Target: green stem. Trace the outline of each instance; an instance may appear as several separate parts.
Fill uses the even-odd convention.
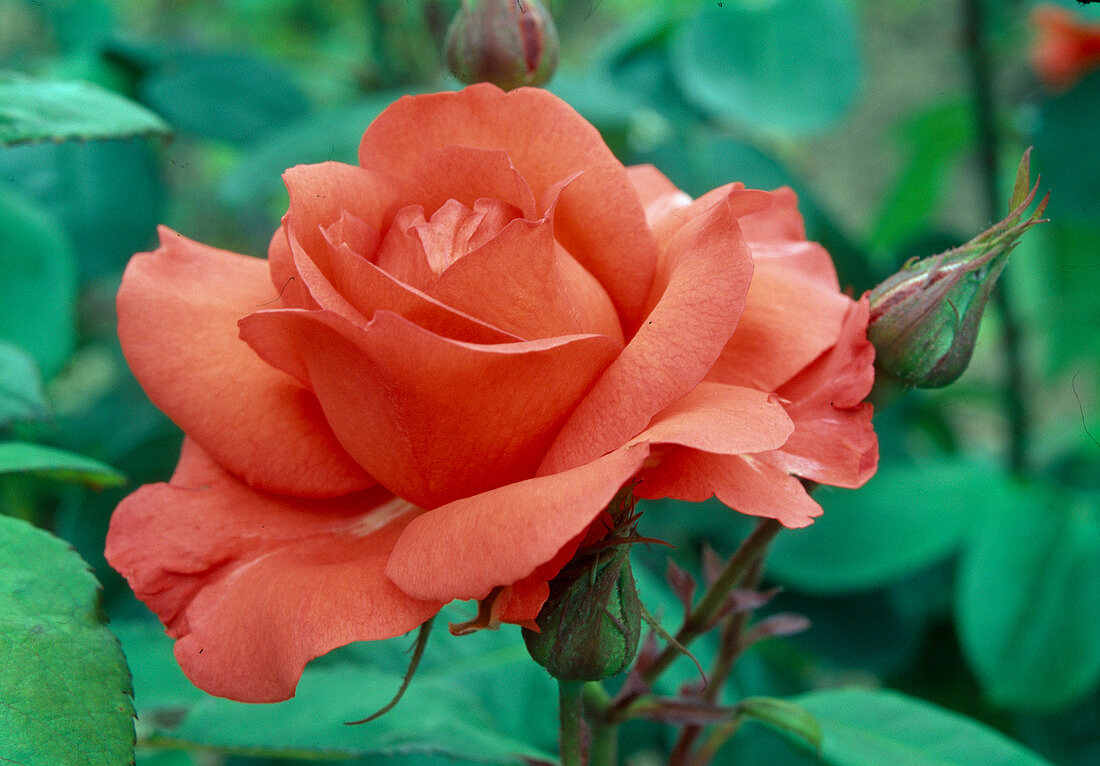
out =
[[[972,94],[978,122],[980,160],[987,218],[991,221],[999,220],[998,139],[996,129],[988,49],[986,42],[983,0],[963,0],[963,24],[964,46],[967,50]],[[1008,462],[1013,473],[1020,474],[1026,472],[1028,436],[1030,417],[1024,395],[1025,384],[1024,363],[1022,358],[1020,320],[1008,289],[1009,273],[1002,272],[993,296],[1002,318],[1002,344],[1006,367],[1005,407],[1010,429]]]
[[[584,710],[591,729],[591,741],[589,757],[590,766],[614,766],[617,761],[617,745],[618,723],[608,719],[607,715],[611,701],[610,695],[597,681],[585,684],[583,695]]]
[[[686,646],[698,636],[709,629],[716,616],[725,605],[730,594],[754,564],[762,558],[768,546],[783,526],[773,519],[763,519],[738,548],[714,583],[709,587],[701,600],[695,607],[676,636],[677,642],[682,646]],[[668,646],[642,676],[648,685],[652,685],[680,652],[675,646]]]
[[[583,756],[582,733],[583,728],[582,697],[585,682],[559,680],[560,742],[560,752],[561,766],[582,766],[586,763]]]

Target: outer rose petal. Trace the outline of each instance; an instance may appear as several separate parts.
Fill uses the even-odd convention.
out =
[[[783,258],[754,258],[755,268],[743,314],[735,332],[707,377],[712,380],[755,387],[764,391],[774,391],[834,344],[852,301],[833,287],[822,286],[816,278],[788,265]]]
[[[531,476],[561,424],[618,352],[618,344],[605,336],[581,335],[520,343],[481,345],[456,342],[431,333],[394,314],[379,311],[366,327],[355,327],[326,312],[261,311],[241,320],[241,335],[265,360],[310,384],[342,444],[389,490],[427,509]]]
[[[562,473],[518,482],[452,502],[425,514],[409,525],[396,545],[386,572],[403,591],[421,598],[437,600],[484,598],[495,587],[516,583],[553,558],[596,519],[625,482],[640,468],[649,451],[645,443],[619,449],[587,464]]]
[[[691,196],[680,190],[658,170],[652,164],[627,167],[628,175],[644,207],[648,225],[654,229],[665,217],[676,210],[688,206],[692,201]]]
[[[540,466],[539,475],[554,473],[582,464],[618,447],[642,431],[656,413],[687,395],[710,369],[736,326],[751,279],[752,264],[729,205],[723,200],[683,227],[670,244],[668,255],[661,260],[668,273],[658,275],[658,284],[667,284],[659,301],[631,341],[573,413]]]
[[[641,206],[624,169],[604,143],[597,130],[560,99],[540,89],[520,88],[507,93],[489,84],[477,84],[460,92],[404,97],[393,104],[374,121],[364,134],[359,153],[360,164],[394,178],[402,178],[426,153],[452,144],[506,151],[513,164],[528,183],[543,208],[559,182],[579,172],[578,176],[561,191],[554,218],[556,236],[569,252],[599,280],[613,300],[627,328],[638,327],[654,270],[656,249]]]
[[[717,455],[687,448],[678,448],[668,454],[653,468],[643,473],[633,492],[637,497],[653,499],[667,497],[698,503],[714,495],[724,504],[744,514],[776,519],[786,527],[797,528],[809,525],[822,511],[819,505],[808,496],[799,480],[752,455]]]
[[[662,411],[634,441],[644,441],[654,444],[678,444],[713,453],[728,454],[754,453],[777,448],[783,445],[794,430],[794,425],[782,407],[776,395],[748,388],[703,382],[685,397]]]
[[[278,300],[263,261],[204,246],[162,227],[160,248],[151,253],[136,255],[127,267],[117,301],[120,340],[129,365],[152,401],[225,467],[260,489],[303,496],[333,496],[369,487],[375,481],[338,445],[313,394],[264,362],[237,337],[236,324],[240,317]]]
[[[379,489],[321,502],[256,493],[223,471],[192,442],[187,441],[173,483],[147,485],[123,500],[112,519],[105,552],[110,563],[127,578],[138,597],[156,611],[177,641],[174,652],[185,673],[197,686],[216,695],[249,702],[273,702],[290,697],[308,660],[349,642],[390,637],[406,633],[437,612],[441,604],[409,597],[390,582],[383,572],[396,539],[419,511]]]
[[[865,336],[869,312],[868,302],[865,298],[851,305],[836,345],[779,390],[779,394],[790,401],[786,409],[796,423],[795,433],[781,449],[761,457],[782,469],[819,482],[837,486],[858,487],[868,480],[877,467],[878,451],[877,440],[871,425],[872,406],[862,402],[872,388],[874,349]]]

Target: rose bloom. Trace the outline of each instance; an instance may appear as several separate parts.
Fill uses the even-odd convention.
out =
[[[1032,10],[1031,21],[1037,32],[1030,54],[1033,67],[1046,87],[1053,92],[1067,91],[1086,75],[1100,67],[1100,24],[1087,22],[1081,19],[1069,9],[1054,5],[1042,5]]]
[[[714,496],[735,510],[801,528],[822,512],[797,477],[844,487],[859,487],[875,470],[878,450],[866,397],[873,379],[867,303],[843,296],[828,253],[806,239],[792,190],[756,191],[732,183],[693,201],[652,167],[623,168],[590,125],[561,100],[542,90],[477,85],[460,92],[400,98],[370,125],[361,142],[358,167],[334,163],[294,167],[284,174],[291,202],[264,261],[208,247],[163,228],[159,249],[132,258],[118,294],[119,333],[127,360],[152,401],[186,432],[179,464],[169,482],[141,487],[118,506],[107,537],[107,558],[168,627],[180,665],[195,684],[213,694],[256,703],[288,698],[308,660],[349,642],[398,636],[423,623],[455,598],[481,600],[484,626],[533,625],[552,580],[622,486],[633,481],[635,497],[700,501]]]

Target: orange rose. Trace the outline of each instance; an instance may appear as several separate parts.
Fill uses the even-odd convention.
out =
[[[1032,64],[1046,87],[1053,92],[1067,91],[1086,75],[1100,66],[1100,25],[1079,19],[1071,10],[1054,5],[1043,5],[1033,9],[1031,21],[1038,33],[1031,50]]]
[[[452,599],[492,599],[492,622],[532,624],[554,577],[619,488],[634,479],[639,497],[717,498],[742,512],[801,527],[821,512],[796,478],[857,487],[874,472],[878,450],[864,398],[871,386],[873,350],[865,337],[868,306],[841,295],[828,254],[805,239],[793,192],[722,187],[693,202],[652,168],[623,168],[590,125],[563,102],[544,91],[477,85],[461,92],[403,98],[386,110],[363,135],[359,167],[330,163],[289,169],[290,207],[264,261],[206,247],[163,229],[158,250],[132,258],[118,296],[119,332],[127,359],[148,394],[188,435],[171,482],[142,487],[119,505],[107,539],[107,557],[177,638],[176,656],[191,680],[213,694],[253,702],[289,698],[307,661],[347,642],[397,636],[421,624]]]

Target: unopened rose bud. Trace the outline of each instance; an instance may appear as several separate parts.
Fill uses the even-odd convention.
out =
[[[454,76],[465,83],[490,82],[506,90],[526,85],[541,85],[549,81],[557,66],[559,45],[557,34],[550,14],[538,0],[463,0],[462,6],[451,23],[444,44],[445,59]]]
[[[959,248],[911,263],[872,290],[870,296],[870,323],[867,333],[876,350],[876,362],[879,367],[909,385],[926,388],[945,386],[957,379],[969,365],[985,305],[1008,258],[1023,232],[1040,221],[1049,195],[1043,198],[1032,215],[1025,215],[1036,195],[1038,183],[1029,190],[1029,149],[1020,163],[1008,217]]]
[[[641,606],[636,590],[629,559],[629,545],[618,545],[595,554],[577,558],[550,583],[551,592],[537,619],[540,632],[524,629],[523,634],[529,653],[557,679],[578,681],[599,680],[626,670],[637,650],[640,635]]]

